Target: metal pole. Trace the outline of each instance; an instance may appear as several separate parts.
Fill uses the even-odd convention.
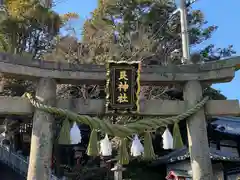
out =
[[[180,0],[180,5],[179,9],[180,13],[181,31],[182,37],[182,49],[183,57],[182,62],[185,64],[191,64],[190,57],[190,53],[189,40],[188,31],[187,14],[186,5],[185,0]]]

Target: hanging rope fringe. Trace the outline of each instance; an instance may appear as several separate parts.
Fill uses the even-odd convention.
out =
[[[179,149],[183,147],[184,146],[181,135],[180,130],[178,123],[174,123],[173,132],[173,149]]]
[[[125,165],[129,164],[129,156],[127,148],[127,145],[126,138],[121,138],[119,150],[119,155],[118,159],[120,164]]]
[[[152,142],[152,138],[150,132],[147,132],[147,130],[144,134],[144,153],[143,153],[145,161],[146,160],[150,160],[155,158],[155,155]]]
[[[62,127],[60,131],[58,142],[59,144],[66,145],[71,144],[70,134],[70,130],[71,126],[69,121],[66,117],[65,120],[63,122]]]
[[[94,129],[93,129],[90,135],[89,142],[87,150],[87,155],[92,156],[98,156],[99,154],[98,141],[98,137],[97,137],[98,135],[96,130]]]

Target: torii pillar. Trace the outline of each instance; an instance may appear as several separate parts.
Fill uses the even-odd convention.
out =
[[[210,156],[210,151],[207,132],[207,127],[204,109],[198,110],[198,112],[187,119],[187,129],[188,141],[190,156],[191,164],[193,175],[192,180],[213,180],[213,175],[212,166]],[[190,56],[190,48],[188,32],[187,13],[186,7],[185,0],[180,0],[180,10],[181,26],[182,40],[183,62],[191,65]],[[185,83],[184,90],[184,100],[187,102],[187,106],[190,107],[192,106],[202,99],[202,87],[199,80],[192,80],[194,81],[189,81]]]
[[[36,108],[33,119],[30,154],[29,164],[28,171],[27,180],[51,180],[51,167],[50,169],[52,157],[53,137],[53,127],[54,119],[53,115],[42,111]],[[55,106],[56,100],[56,80],[49,78],[40,78],[37,88],[36,95],[36,99],[43,103],[51,106]]]

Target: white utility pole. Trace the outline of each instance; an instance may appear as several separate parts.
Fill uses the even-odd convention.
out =
[[[182,46],[183,60],[184,64],[188,63],[189,64],[191,63],[190,58],[190,50],[189,41],[188,30],[187,13],[185,0],[180,0],[180,5],[179,9],[180,13],[181,31],[182,35]]]
[[[48,8],[52,8],[53,1],[51,0],[39,0],[40,3],[43,7]]]

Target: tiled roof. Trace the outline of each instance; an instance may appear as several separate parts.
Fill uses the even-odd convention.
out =
[[[176,150],[164,156],[160,157],[154,162],[153,161],[153,165],[155,164],[157,165],[169,163],[173,163],[178,161],[182,161],[190,158],[190,154],[187,147],[184,147],[184,148]],[[240,162],[240,158],[239,157],[235,157],[230,153],[224,153],[218,150],[210,149],[210,157],[212,160],[221,161],[239,162]]]
[[[215,117],[211,123],[211,125],[215,127],[214,131],[215,130],[226,134],[239,135],[240,135],[240,117]]]

